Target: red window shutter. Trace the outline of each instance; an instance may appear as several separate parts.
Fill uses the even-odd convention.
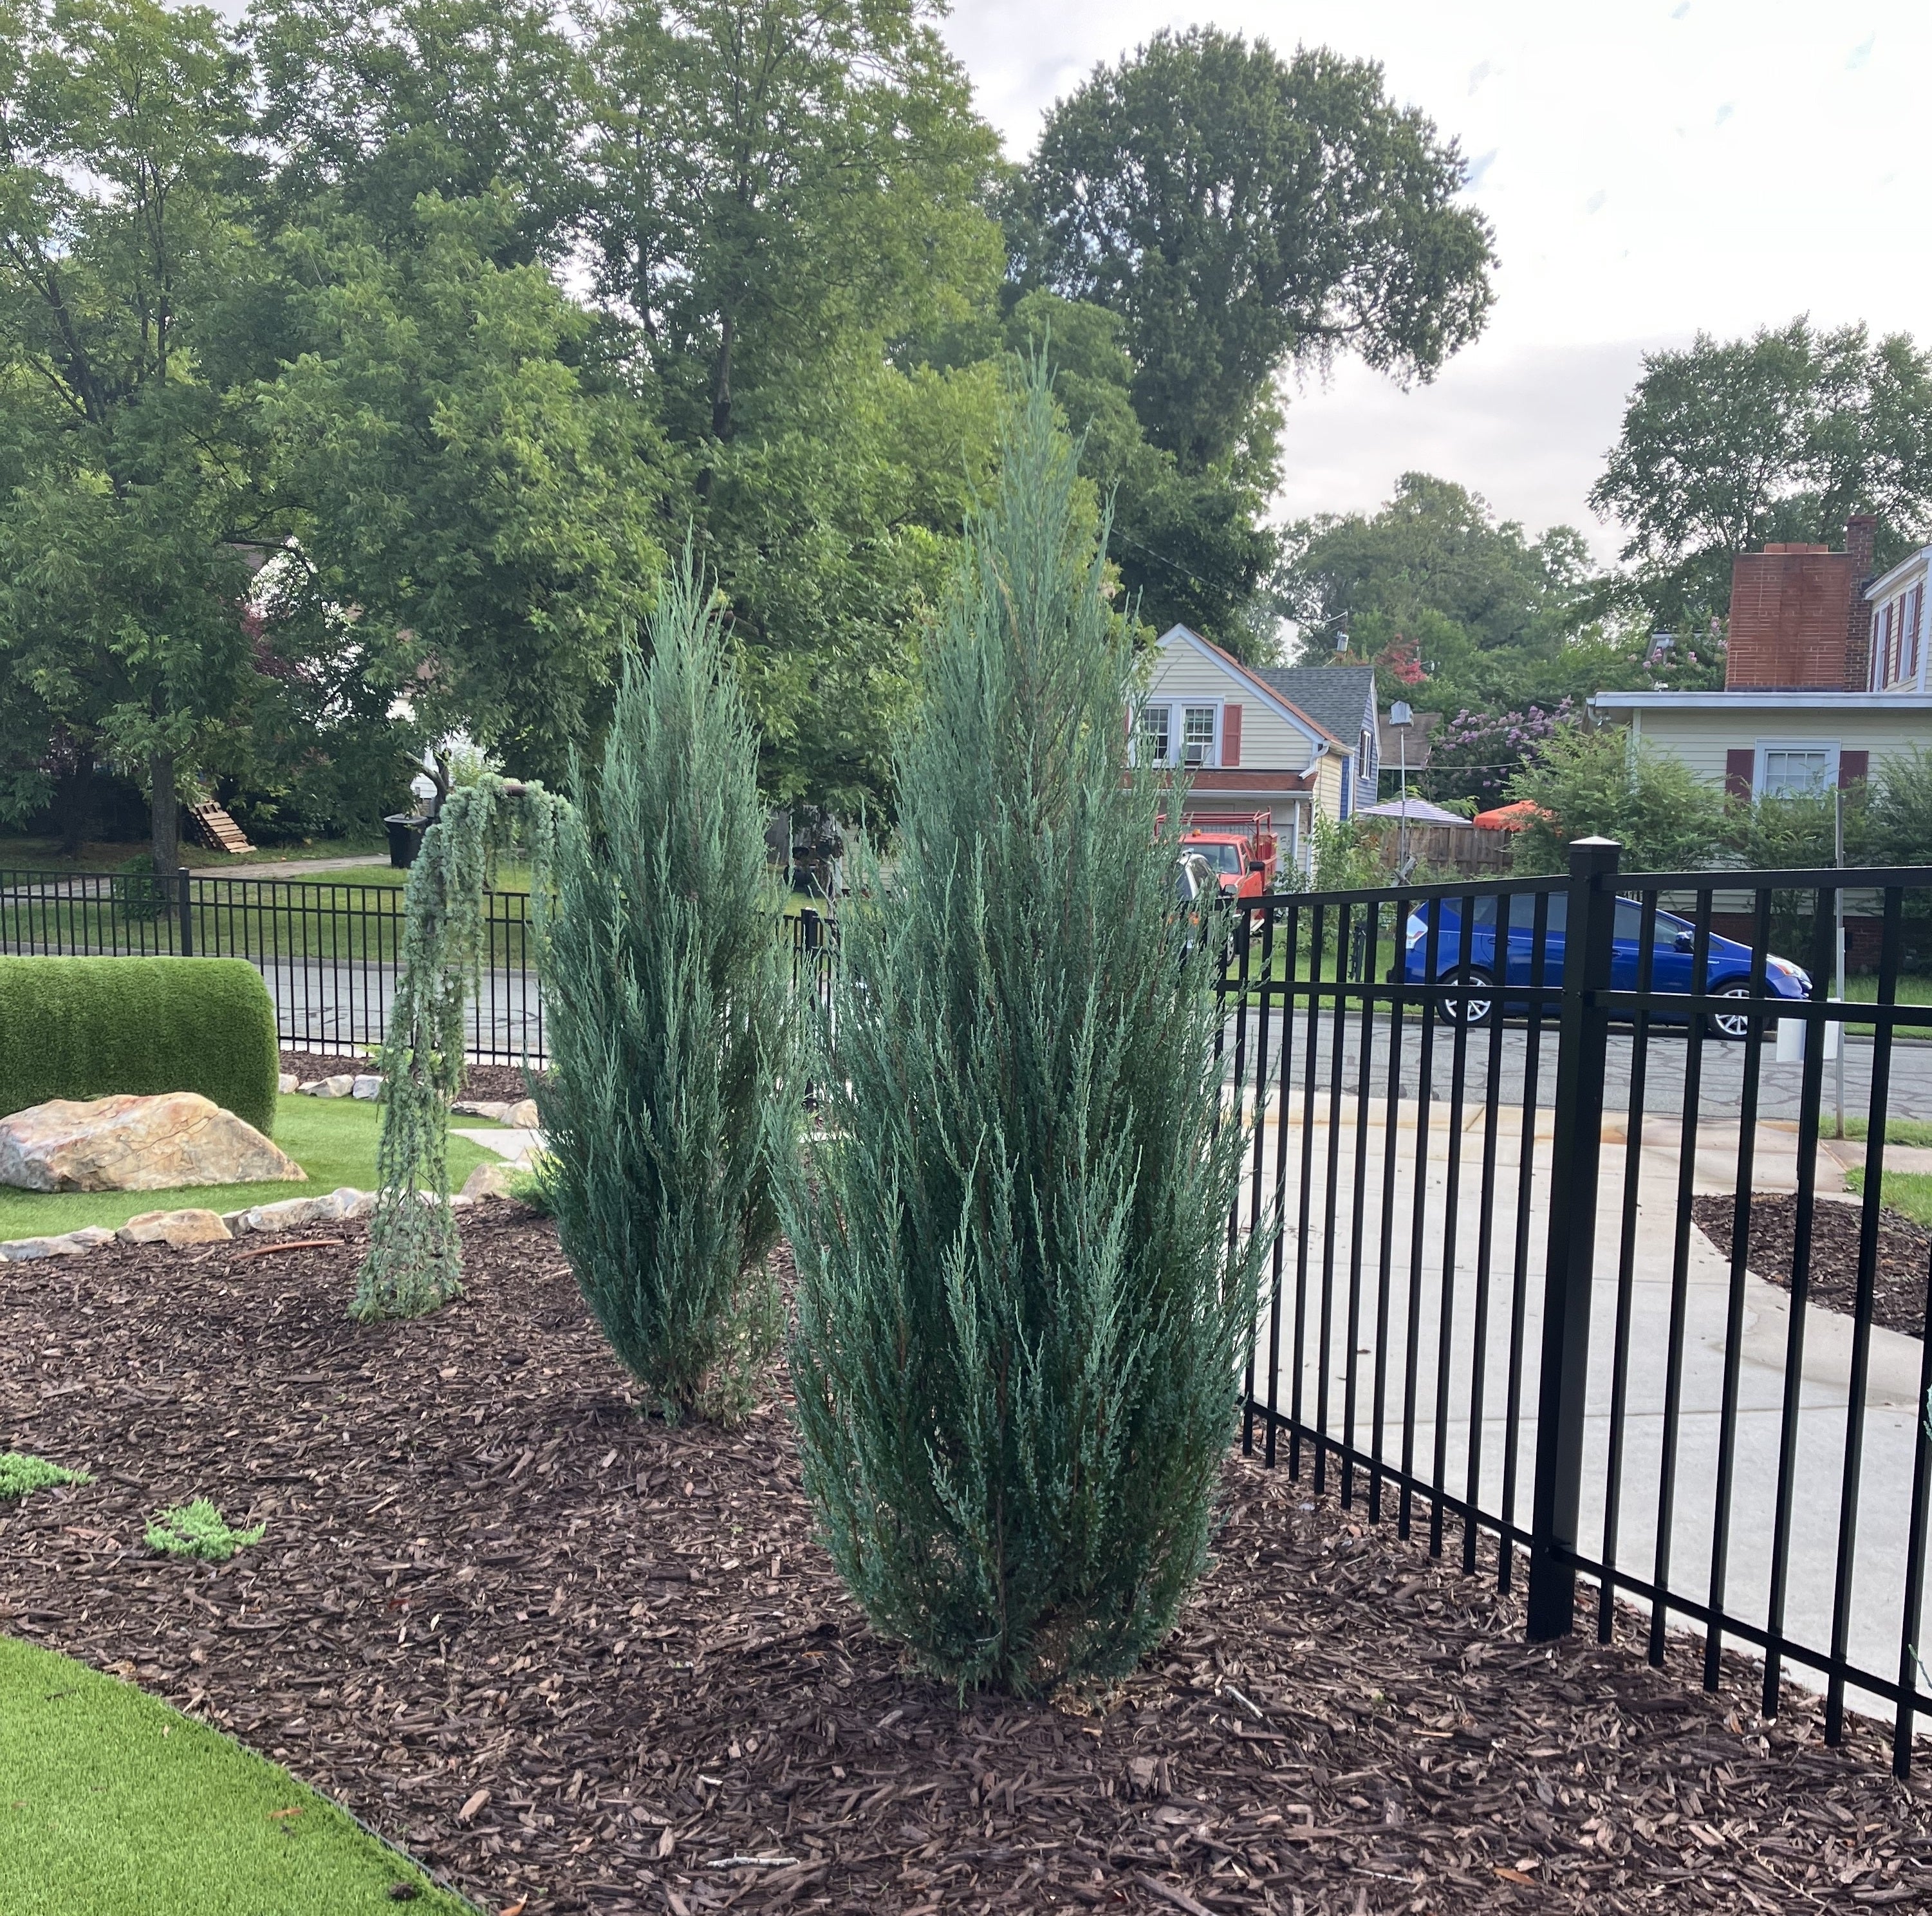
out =
[[[1840,750],[1838,783],[1840,787],[1848,789],[1854,785],[1864,784],[1868,778],[1870,753],[1865,750]]]
[[[1242,733],[1242,706],[1238,703],[1228,703],[1223,706],[1220,760],[1222,767],[1236,767],[1240,765]]]
[[[1725,782],[1726,792],[1730,796],[1748,800],[1751,797],[1755,767],[1755,752],[1753,748],[1732,748],[1726,751]]]

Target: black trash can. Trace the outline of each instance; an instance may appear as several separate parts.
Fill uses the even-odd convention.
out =
[[[394,814],[386,817],[391,866],[396,870],[407,869],[412,863],[430,820],[421,816]]]

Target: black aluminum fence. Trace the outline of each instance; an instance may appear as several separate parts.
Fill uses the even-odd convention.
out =
[[[1585,841],[1567,877],[1259,898],[1234,921],[1221,1030],[1229,1105],[1253,1125],[1251,1159],[1230,1233],[1280,1222],[1247,1381],[1244,1446],[1444,1552],[1507,1587],[1525,1573],[1532,1637],[1568,1634],[1582,1609],[1603,1641],[1634,1630],[1658,1663],[1670,1627],[1702,1633],[1706,1687],[1718,1687],[1727,1644],[1760,1659],[1762,1710],[1772,1715],[1792,1683],[1822,1692],[1832,1741],[1849,1705],[1892,1717],[1903,1774],[1916,1718],[1932,1707],[1924,1616],[1932,1267],[1881,1262],[1880,1195],[1912,1154],[1886,1143],[1888,1122],[1931,1117],[1932,1019],[1918,953],[1932,943],[1932,869],[1624,875],[1615,846]],[[1852,886],[1881,922],[1871,1003],[1832,998],[1840,900]]]
[[[1932,869],[1624,875],[1613,847],[1583,844],[1568,877],[1256,898],[1233,916],[1220,1036],[1230,1108],[1252,1125],[1251,1158],[1230,1232],[1280,1223],[1249,1370],[1244,1444],[1508,1587],[1526,1573],[1530,1631],[1546,1638],[1592,1623],[1602,1639],[1634,1629],[1656,1660],[1673,1625],[1704,1633],[1706,1684],[1719,1684],[1727,1643],[1756,1657],[1767,1714],[1796,1682],[1822,1692],[1833,1739],[1849,1706],[1891,1715],[1903,1772],[1916,1720],[1932,1709],[1925,1569],[1932,1447],[1925,1432],[1932,1267],[1899,1271],[1879,1215],[1887,1180],[1932,1174],[1932,1152],[1887,1143],[1901,1119],[1931,1126],[1932,1027]],[[165,880],[0,872],[0,950],[234,955],[262,970],[286,1045],[344,1051],[380,1040],[394,987],[402,893],[385,886],[183,874]],[[470,1034],[478,1061],[542,1060],[542,1023],[525,896],[493,892]],[[836,925],[811,910],[785,921],[795,974],[830,991]],[[1864,1002],[1831,996],[1844,901],[1876,961]],[[1851,1142],[1822,1138],[1842,1112]]]
[[[246,958],[261,971],[275,1007],[280,1042],[290,1048],[352,1055],[381,1042],[386,1032],[400,967],[404,892],[398,886],[180,873],[165,877],[0,871],[0,952],[76,955],[217,956]],[[484,897],[484,958],[474,978],[467,1012],[466,1051],[476,1063],[542,1064],[546,1056],[543,1006],[527,895],[494,889]],[[828,986],[830,923],[809,910],[785,921],[796,976],[808,970],[821,991]]]

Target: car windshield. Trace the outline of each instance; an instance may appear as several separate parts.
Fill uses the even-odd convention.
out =
[[[1198,853],[1217,874],[1240,875],[1244,869],[1240,855],[1240,846],[1233,843],[1196,842],[1189,844],[1188,850]]]

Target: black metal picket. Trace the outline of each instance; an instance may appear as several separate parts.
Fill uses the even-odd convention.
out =
[[[1580,1627],[1579,1579],[1593,1586],[1598,1638],[1634,1629],[1655,1663],[1672,1626],[1702,1633],[1706,1684],[1725,1682],[1727,1643],[1762,1659],[1757,1700],[1774,1715],[1794,1681],[1822,1689],[1832,1741],[1850,1706],[1891,1714],[1900,1774],[1932,1696],[1925,1666],[1926,1547],[1932,1522],[1932,1341],[1903,1334],[1875,1314],[1888,1121],[1912,1093],[1932,1113],[1930,1003],[1907,987],[1932,967],[1932,868],[1626,874],[1614,844],[1582,841],[1565,876],[1247,898],[1233,907],[1218,1039],[1229,1104],[1253,1129],[1230,1234],[1277,1227],[1246,1375],[1243,1447],[1409,1534],[1510,1585],[1527,1568],[1526,1629],[1542,1639]],[[0,949],[244,956],[268,980],[284,1044],[342,1051],[380,1040],[394,992],[402,895],[392,887],[182,874],[174,879],[0,872]],[[543,1024],[525,897],[491,893],[470,1034],[478,1061],[542,1060]],[[1867,1130],[1850,1314],[1812,1297],[1826,1184],[1820,1138],[1828,1064]],[[836,925],[809,908],[784,920],[795,979],[830,993]],[[1871,1000],[1839,1002],[1829,989],[1848,900],[1861,952],[1876,963]],[[1752,1192],[1770,1182],[1790,1193],[1790,1251],[1762,1252]],[[1730,1192],[1725,1252],[1697,1227]],[[1772,953],[1774,925],[1802,942],[1803,973]]]
[[[1642,1606],[1642,1640],[1660,1663],[1667,1624],[1702,1631],[1706,1684],[1719,1686],[1726,1642],[1762,1657],[1761,1706],[1770,1716],[1794,1678],[1823,1689],[1828,1738],[1840,1736],[1848,1692],[1892,1716],[1900,1773],[1932,1694],[1920,1662],[1928,1511],[1928,1350],[1874,1321],[1886,1126],[1900,1038],[1932,1031],[1932,1006],[1900,1002],[1904,958],[1932,919],[1932,869],[1624,874],[1614,844],[1576,844],[1568,877],[1262,897],[1236,907],[1220,1035],[1229,1099],[1255,1127],[1234,1229],[1279,1225],[1249,1370],[1243,1446],[1324,1489],[1333,1468],[1342,1501],[1380,1521],[1389,1489],[1405,1535],[1426,1512],[1431,1552],[1459,1525],[1463,1567],[1474,1573],[1485,1535],[1503,1588],[1526,1562],[1528,1633],[1549,1639],[1576,1627],[1579,1577],[1596,1585],[1595,1628],[1610,1641],[1623,1603]],[[1868,1129],[1853,1309],[1829,1313],[1810,1300],[1825,1065],[1854,1024],[1873,1033],[1852,1072]],[[1835,906],[1852,892],[1879,922],[1876,1002],[1839,1003],[1829,996]],[[1754,1252],[1752,1191],[1770,1152],[1796,1210],[1794,1249],[1782,1261]],[[1703,1188],[1734,1192],[1728,1258],[1695,1233],[1694,1203]],[[1809,977],[1771,954],[1774,900],[1780,921],[1809,925]],[[1766,1053],[1782,1021],[1797,1065],[1795,1120],[1768,1115],[1767,1096],[1792,1106],[1791,1075]],[[1750,901],[1738,940],[1713,931],[1725,894]],[[1526,1525],[1519,1508],[1525,1462],[1533,1472]]]

